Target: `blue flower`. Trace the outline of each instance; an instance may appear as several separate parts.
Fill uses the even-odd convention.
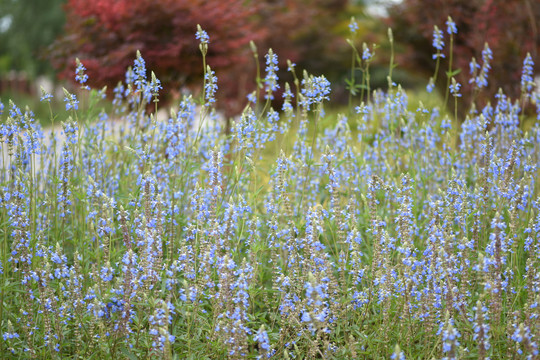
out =
[[[285,90],[282,95],[284,101],[282,106],[282,110],[286,112],[292,113],[293,109],[293,107],[291,103],[291,99],[294,98],[294,94],[291,91],[290,87],[288,83],[286,83],[285,86]],[[293,116],[295,115],[290,115]]]
[[[440,51],[442,51],[444,47],[443,32],[436,26],[434,26],[433,37],[433,43],[432,43],[434,48]]]
[[[215,95],[217,91],[218,88],[217,83],[217,76],[215,76],[215,71],[211,70],[210,66],[207,66],[207,68],[205,76],[205,96],[206,104],[204,105],[209,106],[216,101],[215,99]]]
[[[363,61],[369,62],[372,60],[373,56],[373,55],[370,50],[366,43],[363,43],[363,47],[362,58]]]
[[[15,332],[10,333],[8,332],[4,332],[2,336],[4,341],[7,341],[9,339],[19,338],[19,334]]]
[[[454,97],[460,97],[462,96],[459,92],[461,85],[461,84],[456,81],[455,78],[452,78],[452,84],[449,86],[450,92]]]
[[[349,25],[349,29],[352,34],[356,34],[357,31],[359,27],[358,28],[358,24],[353,16],[351,19]]]
[[[64,102],[66,102],[66,111],[68,111],[71,109],[78,110],[78,106],[79,102],[74,94],[69,93],[64,87],[63,91],[64,90],[65,97],[64,98]]]
[[[277,84],[278,78],[276,73],[278,70],[278,60],[277,55],[273,53],[272,49],[269,49],[268,53],[265,55],[266,61],[266,75],[264,79],[266,93],[265,98],[268,99],[273,99],[272,93],[278,89],[279,85]]]
[[[258,341],[260,348],[261,348],[266,351],[268,351],[270,347],[269,338],[267,332],[265,331],[264,324],[257,332],[255,336],[254,337],[254,341]]]
[[[201,44],[208,44],[209,42],[209,37],[206,31],[202,29],[200,25],[197,25],[196,39],[200,41]]]
[[[470,68],[470,73],[474,75],[479,68],[480,70],[479,75],[475,77],[470,80],[470,83],[476,83],[477,88],[482,88],[488,86],[487,78],[490,68],[491,70],[490,61],[492,60],[493,54],[487,43],[485,43],[484,48],[482,52],[482,59],[483,63],[481,67],[477,64],[475,60],[471,61]]]
[[[433,91],[435,86],[433,77],[431,77],[427,86],[426,89],[427,92],[430,93]]]
[[[521,81],[521,89],[523,93],[530,93],[534,86],[533,71],[534,62],[533,61],[529,52],[527,54],[524,60],[523,65]]]
[[[324,75],[316,77],[310,76],[309,78],[302,80],[303,87],[301,91],[305,98],[303,105],[309,110],[311,104],[321,104],[325,100],[329,100],[330,88],[330,82],[326,79]]]
[[[42,87],[41,86],[41,91],[42,95],[40,99],[40,101],[43,101],[50,102],[53,97],[53,95],[49,93]],[[1,111],[4,105],[0,104],[0,114],[2,113]]]
[[[457,28],[455,23],[451,17],[449,15],[448,18],[446,22],[447,28],[447,33],[451,35],[452,34],[457,34]]]
[[[89,90],[90,88],[86,85],[84,84],[88,81],[88,76],[89,75],[85,74],[86,69],[83,64],[82,64],[78,58],[76,58],[76,69],[75,74],[76,72],[75,80],[80,83],[83,89],[85,89]]]
[[[397,344],[395,348],[395,349],[391,356],[390,357],[391,360],[406,360],[405,354],[404,353]]]
[[[134,85],[136,85],[136,91],[144,91],[145,89],[147,77],[145,62],[141,55],[140,51],[137,49],[136,58],[134,64],[133,70],[134,80]]]
[[[159,92],[162,88],[160,80],[156,77],[155,73],[152,70],[151,75],[151,81],[147,88],[146,92],[148,92],[150,97],[151,96],[155,97],[157,102],[157,97],[159,93]]]
[[[257,101],[256,97],[255,92],[253,92],[249,94],[245,97],[248,99],[248,102],[255,104],[257,103]]]

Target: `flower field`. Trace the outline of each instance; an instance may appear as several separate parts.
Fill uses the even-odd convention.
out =
[[[184,95],[165,120],[157,117],[161,84],[139,53],[114,93],[113,107],[109,112],[97,111],[102,92],[87,88],[84,64],[78,61],[75,75],[82,88],[77,94],[65,90],[66,112],[51,115],[51,123],[62,123],[62,134],[43,130],[29,109],[20,109],[13,103],[0,105],[1,158],[0,177],[0,359],[63,359],[539,359],[540,326],[540,207],[538,169],[540,153],[540,127],[537,121],[525,132],[524,120],[540,113],[540,94],[535,92],[531,56],[523,61],[522,98],[510,99],[502,91],[484,107],[471,107],[463,122],[458,119],[461,86],[473,86],[479,92],[489,79],[489,46],[484,49],[482,61],[471,66],[471,84],[458,84],[449,73],[446,100],[454,111],[409,102],[406,91],[392,81],[390,68],[388,90],[370,89],[368,70],[372,54],[366,45],[352,62],[366,71],[360,85],[350,78],[351,104],[342,115],[326,111],[332,87],[325,77],[301,73],[289,64],[295,82],[282,85],[277,76],[278,54],[267,52],[265,70],[244,110],[226,131],[215,108],[219,77],[205,60],[212,43],[201,27],[196,36],[205,70],[201,95]],[[450,18],[445,32],[435,29],[435,62],[441,58],[445,40],[457,31]],[[283,107],[271,105],[279,90],[283,93]],[[427,86],[432,90],[437,73]],[[42,102],[53,96],[44,92]]]

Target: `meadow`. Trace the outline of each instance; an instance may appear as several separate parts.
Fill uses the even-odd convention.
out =
[[[471,107],[462,123],[457,116],[461,86],[448,71],[445,99],[437,107],[410,102],[406,91],[392,81],[392,62],[386,91],[369,88],[370,47],[353,51],[353,66],[365,70],[355,85],[354,70],[349,81],[351,96],[349,107],[342,112],[324,111],[332,90],[328,80],[288,66],[295,79],[290,85],[277,82],[277,55],[268,51],[258,88],[247,98],[245,109],[226,132],[214,105],[219,76],[205,60],[211,39],[200,27],[196,34],[205,70],[201,94],[184,96],[164,120],[157,117],[161,85],[139,54],[114,92],[113,106],[99,112],[102,93],[88,88],[84,65],[78,61],[76,78],[82,88],[75,94],[65,90],[65,112],[50,113],[50,123],[63,124],[60,131],[45,131],[30,109],[21,109],[13,102],[0,105],[2,160],[0,174],[0,306],[0,359],[489,359],[539,359],[540,326],[540,201],[538,197],[538,164],[540,153],[540,128],[536,120],[524,131],[525,109],[540,108],[540,95],[535,92],[530,55],[523,62],[522,97],[509,99],[502,91],[482,108]],[[489,47],[467,83],[479,92],[489,79]],[[435,30],[434,49],[439,55],[456,31],[450,18],[444,32]],[[271,103],[281,86],[284,105],[276,110]],[[41,99],[46,104],[53,96],[44,92]],[[452,104],[455,111],[446,111],[445,102]]]

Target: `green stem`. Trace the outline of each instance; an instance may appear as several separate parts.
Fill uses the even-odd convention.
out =
[[[355,63],[356,55],[354,50],[351,54],[351,80],[349,92],[349,99],[348,101],[349,109],[352,113],[352,97],[354,89],[355,83]]]
[[[252,50],[255,62],[256,70],[256,80],[255,78],[256,84],[256,97],[255,97],[257,106],[259,103],[260,98],[261,78],[261,73],[259,59],[257,49],[254,43],[252,43]]]
[[[370,80],[369,65],[369,61],[366,66],[365,75],[366,73],[366,85],[367,101],[368,105],[370,102],[370,94],[371,90],[370,85]]]
[[[448,103],[449,93],[449,89],[452,76],[452,72],[453,52],[453,35],[451,32],[450,37],[450,41],[449,62],[449,66],[447,76],[447,80],[445,92],[444,107],[446,109]]]
[[[388,81],[388,85],[389,91],[391,90],[393,86],[392,77],[394,65],[394,47],[393,34],[391,28],[388,29],[388,34],[390,45],[391,50],[390,59],[389,70]]]
[[[4,269],[2,276],[2,284],[0,284],[1,293],[0,294],[0,327],[4,322],[3,314],[4,304],[4,288],[7,284],[7,275],[8,269]],[[7,258],[8,250],[7,241],[8,243],[7,234],[7,223],[2,215],[2,223],[6,223],[3,230],[4,234],[4,237],[2,245],[3,254],[2,261],[2,266],[7,266]],[[4,353],[2,353],[2,360],[5,359]],[[2,214],[6,214],[4,211]],[[3,152],[2,157],[3,159]]]
[[[440,65],[440,57],[441,53],[440,50],[437,49],[437,53],[436,54],[437,58],[436,65],[433,78],[433,83],[435,84],[436,81],[438,76],[438,73]]]
[[[318,122],[320,115],[322,104],[319,102],[314,121],[314,130],[312,140],[310,155],[307,160],[307,164],[306,177],[303,184],[303,187],[299,204],[298,213],[301,213],[303,202],[304,194],[306,189],[306,185],[309,180],[311,169],[312,162],[314,161],[314,156],[317,134]]]

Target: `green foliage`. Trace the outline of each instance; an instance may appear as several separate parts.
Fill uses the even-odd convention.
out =
[[[51,44],[63,29],[64,21],[64,13],[62,7],[64,0],[5,0],[0,2],[0,17],[5,21],[9,21],[10,25],[4,32],[0,32],[0,75],[4,74],[11,70],[24,71],[28,73],[31,78],[43,74],[51,74],[52,70],[44,55],[47,47]]]

